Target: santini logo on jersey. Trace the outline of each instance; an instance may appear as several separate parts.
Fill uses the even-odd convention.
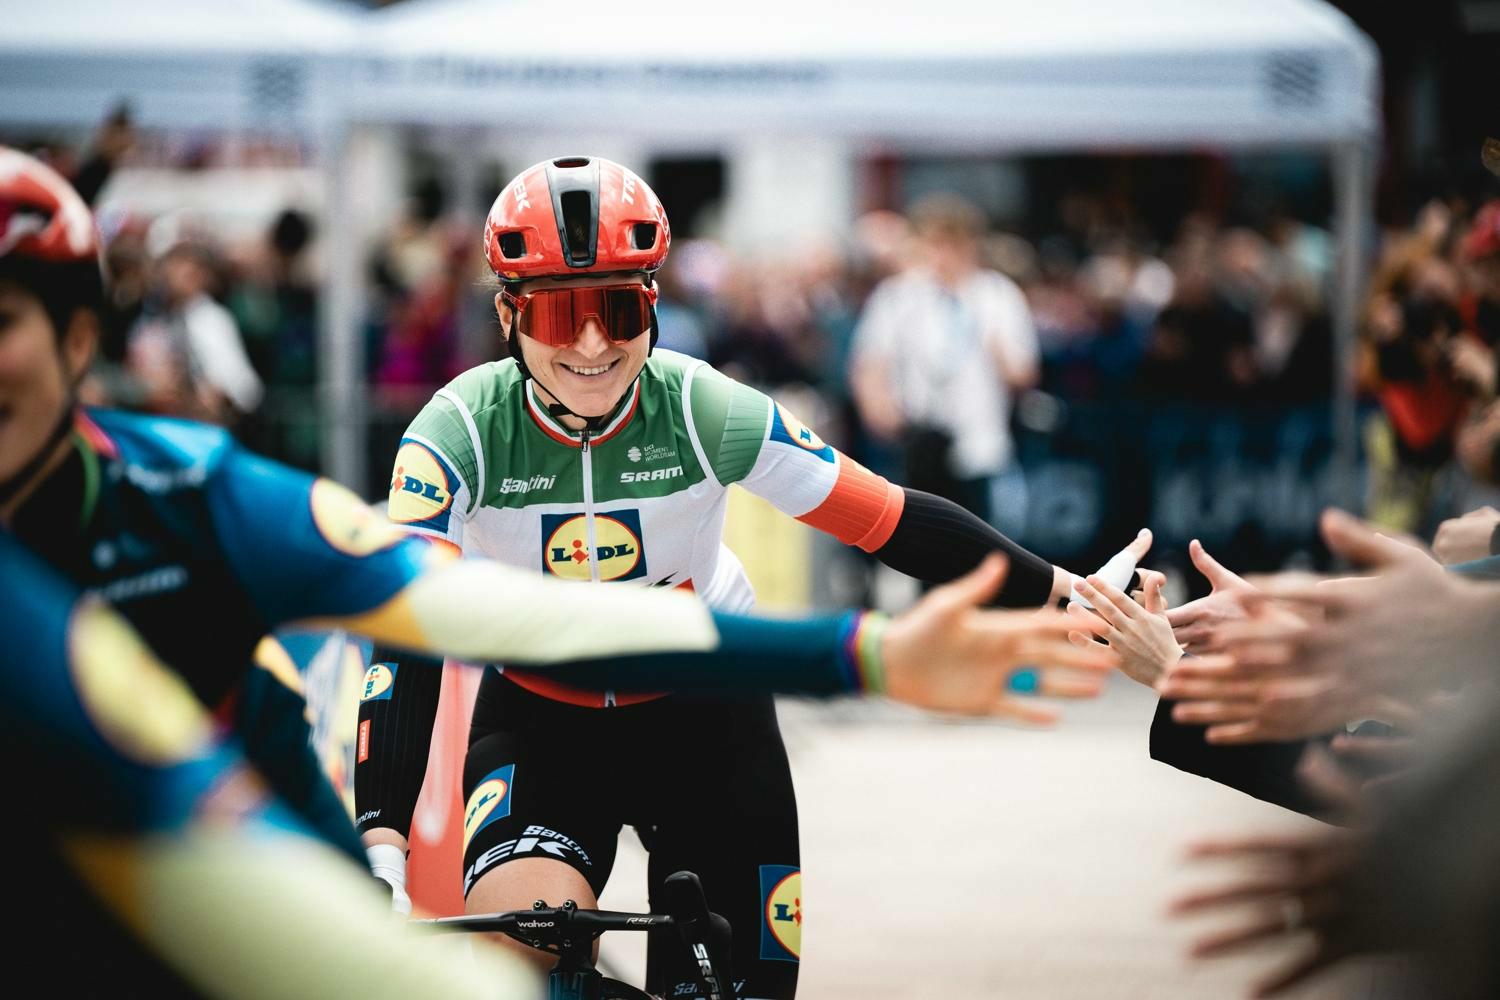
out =
[[[663,469],[621,472],[620,483],[627,483],[668,480],[683,477],[683,472],[681,465]]]
[[[552,489],[556,482],[556,476],[535,475],[527,479],[507,478],[502,480],[498,488],[499,494],[526,493],[537,490],[545,490]]]

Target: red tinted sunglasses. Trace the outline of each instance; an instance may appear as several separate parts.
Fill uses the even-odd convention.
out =
[[[651,311],[659,296],[654,283],[649,287],[637,284],[573,288],[565,287],[539,289],[524,295],[516,295],[507,290],[501,290],[502,300],[515,312],[517,329],[523,334],[551,347],[565,347],[571,344],[588,319],[595,319],[612,342],[622,343],[633,340],[650,329]]]

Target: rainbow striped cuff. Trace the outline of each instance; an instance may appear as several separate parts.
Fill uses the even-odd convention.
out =
[[[881,641],[889,622],[888,616],[875,612],[866,611],[851,614],[843,627],[840,645],[845,676],[850,691],[868,694],[885,694],[886,682]]]

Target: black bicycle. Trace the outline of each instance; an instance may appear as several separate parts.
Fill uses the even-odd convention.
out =
[[[470,932],[499,932],[536,949],[558,955],[558,962],[549,975],[547,1000],[653,1000],[652,996],[631,985],[601,975],[592,959],[595,940],[607,931],[675,931],[694,958],[699,985],[705,1000],[736,1000],[730,965],[731,931],[725,918],[709,912],[699,878],[692,872],[678,872],[665,879],[662,896],[667,914],[637,913],[580,909],[572,899],[555,908],[539,899],[529,911],[438,918],[421,922],[442,929]]]

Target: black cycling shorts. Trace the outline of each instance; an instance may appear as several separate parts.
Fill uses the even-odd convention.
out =
[[[476,702],[465,769],[464,894],[477,880],[515,858],[552,858],[574,867],[599,895],[609,877],[622,825],[633,825],[650,856],[648,874],[653,912],[660,912],[654,896],[668,874],[687,869],[700,875],[710,909],[728,919],[734,933],[734,972],[742,997],[788,1000],[795,994],[800,949],[801,887],[795,796],[771,697],[726,700],[673,695],[641,704],[612,708],[578,707],[533,694],[488,669]],[[647,990],[665,997],[694,997],[692,964],[680,940],[668,933],[654,935],[648,946]]]

